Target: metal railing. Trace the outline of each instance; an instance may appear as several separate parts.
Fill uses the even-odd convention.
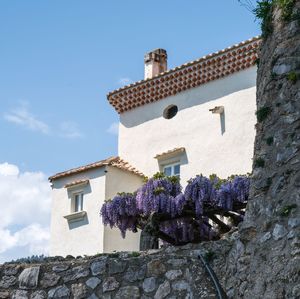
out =
[[[223,289],[215,273],[209,264],[206,260],[200,253],[198,256],[198,257],[201,261],[205,268],[205,269],[214,285],[218,298],[219,299],[228,299],[226,292]]]

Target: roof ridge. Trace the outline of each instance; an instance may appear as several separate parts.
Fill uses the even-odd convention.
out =
[[[225,48],[216,52],[213,52],[203,56],[195,60],[190,61],[170,69],[158,74],[155,76],[151,78],[143,79],[130,84],[119,88],[108,93],[107,96],[108,97],[113,94],[124,91],[124,90],[137,86],[146,82],[150,82],[155,79],[171,73],[176,71],[185,67],[187,67],[206,59],[212,58],[219,55],[223,54],[229,51],[240,47],[250,43],[254,41],[262,39],[261,38],[261,36],[256,36],[249,39]]]
[[[202,57],[198,59],[174,68],[159,74],[155,77],[139,81],[111,92],[107,96],[108,101],[115,109],[119,114],[129,110],[134,109],[140,106],[161,100],[169,96],[173,96],[181,92],[230,75],[254,66],[259,55],[261,40],[259,36],[248,40],[208,55]]]
[[[111,156],[109,158],[84,165],[77,167],[61,172],[55,174],[55,175],[51,176],[48,178],[50,182],[56,179],[78,173],[95,168],[105,166],[110,166],[118,168],[127,171],[129,171],[140,176],[144,176],[144,174],[137,169],[128,162],[118,156]]]
[[[76,167],[74,167],[70,169],[65,171],[59,172],[49,177],[48,180],[50,180],[50,181],[58,177],[65,176],[67,172],[70,174],[79,172],[83,171],[87,168],[93,168],[98,166],[96,165],[103,166],[101,165],[106,165],[117,159],[119,159],[119,156],[112,156],[105,159],[101,160],[91,163],[85,164],[87,165],[83,165]]]

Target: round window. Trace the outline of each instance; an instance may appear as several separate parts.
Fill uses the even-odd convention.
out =
[[[163,113],[163,117],[166,119],[170,119],[174,117],[177,113],[178,111],[178,107],[175,105],[171,105],[166,108],[165,109]]]

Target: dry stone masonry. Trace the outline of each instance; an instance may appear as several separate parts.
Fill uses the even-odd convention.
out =
[[[272,25],[273,31],[263,40],[259,62],[257,82],[257,114],[258,122],[256,126],[257,131],[255,144],[253,172],[250,194],[251,199],[248,203],[245,220],[241,225],[232,249],[229,254],[226,269],[226,288],[230,297],[239,298],[262,298],[266,299],[293,298],[300,298],[300,211],[299,207],[300,199],[300,36],[300,0],[295,0],[289,19],[285,17],[281,9],[274,7]],[[291,1],[276,1],[285,6]]]
[[[282,11],[276,7],[273,12],[273,32],[263,41],[257,79],[257,118],[258,118],[251,192],[251,199],[247,206],[245,219],[236,231],[232,231],[217,242],[205,242],[198,245],[188,245],[181,247],[169,247],[160,250],[136,253],[123,253],[81,258],[49,258],[39,264],[18,263],[0,265],[0,299],[9,298],[19,299],[68,298],[110,299],[117,298],[167,299],[184,298],[216,298],[216,293],[211,282],[198,258],[199,253],[210,258],[212,266],[229,298],[262,299],[300,299],[300,215],[299,207],[300,199],[300,0],[295,0],[291,20],[282,20]]]
[[[206,255],[211,249],[211,243],[206,243],[201,245],[188,245],[181,247],[168,247],[164,249],[137,253],[121,253],[82,258],[74,258],[70,257],[65,259],[58,257],[48,258],[39,264],[9,263],[0,266],[0,298],[27,299],[41,299],[48,298],[53,299],[82,298],[95,299],[99,298],[108,299],[116,298],[121,299],[132,299],[137,298],[148,299],[153,298],[158,299],[191,298],[216,298],[216,293],[212,283],[198,257],[199,253]],[[215,266],[220,269],[224,269],[225,254],[231,247],[229,239],[212,244],[216,253]]]

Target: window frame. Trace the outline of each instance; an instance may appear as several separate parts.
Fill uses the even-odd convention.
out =
[[[70,214],[79,213],[84,211],[84,198],[85,193],[83,189],[81,187],[80,189],[76,189],[72,190],[70,195],[71,203],[70,210]],[[80,202],[79,207],[81,206],[82,209],[76,211],[76,196],[78,196],[79,194],[79,199],[81,196],[81,204]]]
[[[78,192],[74,192],[72,197],[73,201],[73,207],[72,212],[75,213],[79,212],[84,211],[83,207],[84,203],[84,192],[82,191],[76,191]]]
[[[162,171],[165,175],[165,169],[171,167],[171,175],[169,176],[176,176],[180,177],[181,172],[180,169],[181,171],[180,167],[181,165],[180,161],[176,161],[178,162],[167,163],[169,164],[160,165],[162,166]],[[175,167],[178,166],[179,166],[179,173],[177,174],[175,174]]]
[[[163,117],[168,120],[171,119],[173,119],[177,114],[179,110],[178,106],[175,104],[174,104],[167,106],[163,111]]]

